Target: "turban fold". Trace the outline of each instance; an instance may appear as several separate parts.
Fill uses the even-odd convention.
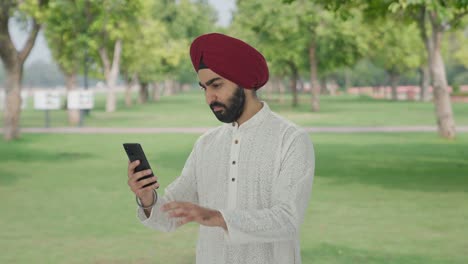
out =
[[[208,68],[223,77],[247,89],[257,89],[263,86],[268,80],[269,75],[268,68],[266,61],[262,54],[248,44],[238,39],[218,33],[210,33],[198,37],[191,43],[190,52],[191,60],[194,68],[197,73],[202,62],[202,68]]]

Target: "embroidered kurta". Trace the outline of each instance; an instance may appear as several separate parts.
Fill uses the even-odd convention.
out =
[[[162,231],[172,231],[176,229],[176,219],[170,219],[166,213],[159,210],[161,206],[170,201],[186,201],[220,211],[228,228],[227,232],[220,227],[209,227],[200,225],[196,251],[196,263],[201,264],[294,264],[301,263],[299,236],[299,229],[310,199],[315,167],[315,159],[313,145],[307,133],[295,125],[271,111],[264,101],[262,109],[239,127],[237,123],[224,124],[203,134],[196,142],[187,160],[180,176],[166,187],[164,196],[160,195],[148,219],[141,208],[137,208],[137,217],[147,227]]]

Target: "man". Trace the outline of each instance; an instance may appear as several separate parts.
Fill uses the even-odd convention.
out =
[[[146,184],[155,181],[157,176],[137,182],[139,178],[149,175],[151,171],[133,172],[138,162],[129,163],[128,172],[130,189],[136,194],[138,203],[137,216],[145,226],[162,231],[171,231],[188,222],[196,222],[200,224],[196,255],[196,264],[242,263],[257,264],[273,263],[284,264],[301,263],[299,239],[299,227],[303,220],[311,193],[315,163],[313,146],[307,133],[271,111],[266,103],[259,100],[255,92],[268,81],[268,68],[264,57],[255,49],[242,41],[222,34],[212,33],[196,38],[190,48],[192,63],[205,93],[206,101],[217,118],[226,124],[207,132],[198,139],[179,177],[166,188],[164,196],[158,196],[155,190],[159,187],[158,182],[146,188],[140,188]]]

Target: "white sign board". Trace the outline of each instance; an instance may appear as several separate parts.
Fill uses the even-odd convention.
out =
[[[34,108],[40,110],[55,110],[60,109],[61,105],[60,95],[58,91],[36,91],[34,94]]]
[[[5,91],[0,91],[0,110],[3,110],[6,104],[6,96]],[[25,109],[27,105],[27,92],[25,91],[21,91],[21,98],[22,102],[21,105],[21,109]]]
[[[70,91],[68,94],[68,109],[92,109],[94,106],[94,97],[92,91],[86,90],[79,90],[77,91]]]

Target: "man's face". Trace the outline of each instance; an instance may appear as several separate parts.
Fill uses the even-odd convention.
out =
[[[219,121],[226,123],[230,123],[235,121],[239,118],[243,111],[245,102],[245,95],[243,89],[234,83],[222,77],[209,69],[200,69],[198,73],[201,88],[205,91],[205,97],[207,103]]]

